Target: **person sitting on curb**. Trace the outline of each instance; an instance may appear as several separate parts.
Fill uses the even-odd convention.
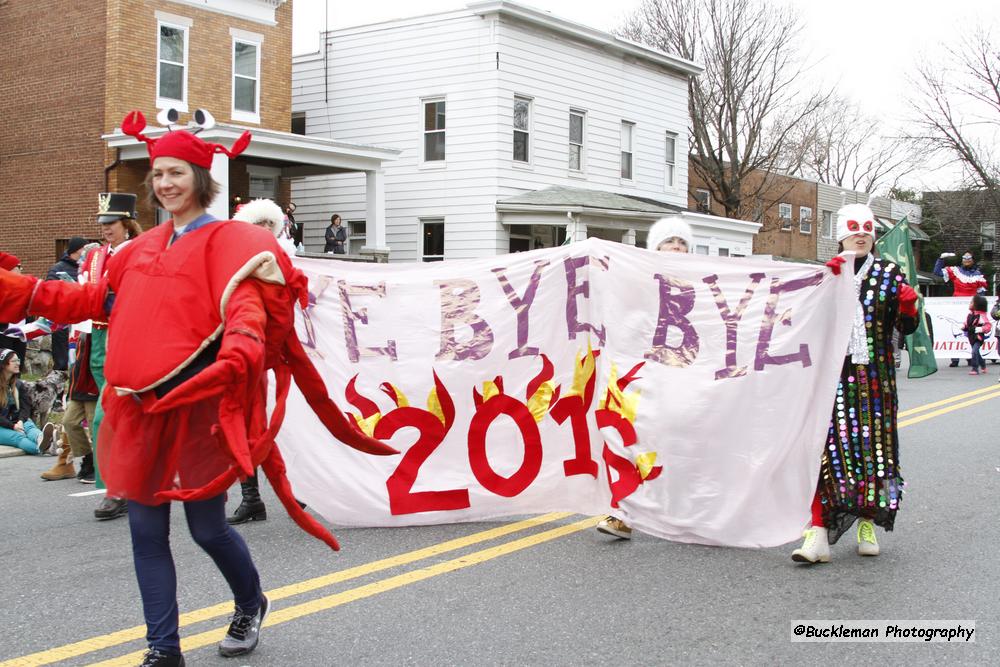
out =
[[[41,430],[30,419],[32,407],[24,388],[24,384],[18,377],[20,370],[20,359],[13,349],[0,349],[0,445],[19,448],[27,454],[40,455],[48,453],[57,434],[57,426],[49,421]]]
[[[694,246],[693,233],[690,226],[679,216],[667,216],[654,223],[648,232],[647,241],[647,249],[659,252],[667,252],[687,254],[693,250]],[[600,521],[596,528],[599,532],[622,539],[631,539],[632,529],[622,519],[609,515]]]

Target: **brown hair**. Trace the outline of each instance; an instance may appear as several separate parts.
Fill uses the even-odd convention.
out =
[[[222,188],[212,177],[209,170],[192,163],[187,163],[192,170],[194,177],[194,190],[195,196],[201,208],[208,208]],[[156,196],[152,184],[154,171],[150,169],[145,178],[146,196],[147,203],[152,207],[163,207]]]

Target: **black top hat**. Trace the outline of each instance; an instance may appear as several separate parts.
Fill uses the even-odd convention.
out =
[[[128,193],[100,193],[97,220],[100,224],[111,224],[123,218],[136,219],[136,211],[137,195]]]

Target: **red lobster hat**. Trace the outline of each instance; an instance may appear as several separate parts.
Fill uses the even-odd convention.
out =
[[[223,153],[232,159],[236,157],[244,151],[250,142],[251,136],[250,131],[245,131],[236,141],[230,150],[219,144],[206,142],[186,130],[172,130],[157,139],[150,138],[142,134],[146,126],[146,121],[141,111],[133,110],[127,114],[121,124],[121,128],[124,133],[146,143],[151,163],[158,157],[171,157],[183,160],[207,169],[211,168],[214,153]]]

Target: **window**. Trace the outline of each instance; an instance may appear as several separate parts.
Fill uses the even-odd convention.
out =
[[[627,121],[622,121],[621,126],[620,148],[621,154],[621,179],[633,180],[633,139],[635,124]]]
[[[366,220],[349,220],[347,223],[348,245],[347,254],[358,254],[361,248],[366,245]]]
[[[723,247],[719,247],[718,250],[718,254],[719,256],[726,257],[730,256],[730,250],[727,248]]]
[[[665,140],[665,188],[669,189],[675,187],[676,142],[677,134],[672,132],[667,132]]]
[[[437,219],[425,219],[421,220],[422,241],[422,262],[442,261],[444,258],[444,220],[439,218]]]
[[[833,239],[833,220],[832,222],[833,215],[831,211],[824,210],[822,214],[823,216],[822,228],[821,232],[824,239]]]
[[[303,112],[293,112],[291,116],[291,127],[290,129],[291,133],[301,135],[306,135],[306,114]]]
[[[695,254],[702,255],[709,255],[709,246],[705,245],[695,245]]]
[[[697,211],[703,213],[710,213],[710,194],[709,190],[703,189],[695,189],[694,197],[697,203]]]
[[[177,106],[177,104],[186,105],[186,73],[188,49],[187,38],[187,27],[159,22],[158,27],[159,34],[158,39],[157,107]],[[183,112],[187,108],[178,108]]]
[[[791,230],[792,214],[792,208],[791,204],[785,203],[779,203],[779,218],[781,222],[781,230]]]
[[[799,231],[803,234],[811,234],[812,230],[812,214],[813,212],[811,207],[800,206],[799,213]]]
[[[530,162],[530,122],[531,100],[523,97],[515,97],[513,109],[513,160],[519,162]]]
[[[423,104],[424,114],[424,162],[445,161],[445,132],[446,104],[444,100],[425,100]]]
[[[569,156],[568,165],[570,170],[577,171],[582,171],[584,166],[584,132],[585,112],[582,111],[570,110],[569,115]]]
[[[987,252],[992,253],[994,249],[996,229],[996,222],[981,222],[981,228],[980,233],[982,237],[982,249],[985,254]]]
[[[254,122],[259,122],[259,85],[260,51],[259,44],[237,40],[233,41],[233,119]]]
[[[277,177],[268,175],[257,175],[251,174],[249,177],[249,183],[248,194],[251,199],[272,199],[276,198],[277,192]]]

